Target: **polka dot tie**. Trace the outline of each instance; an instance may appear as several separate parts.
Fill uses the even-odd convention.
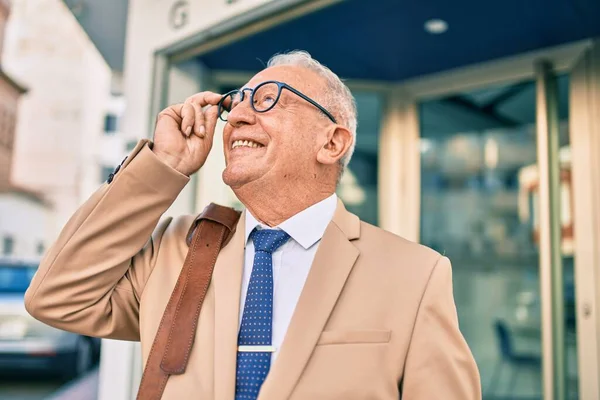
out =
[[[272,253],[289,239],[289,235],[283,231],[269,229],[253,230],[250,236],[253,241],[255,251],[254,262],[247,293],[238,340],[238,346],[270,346],[272,342],[273,275],[272,266]],[[243,400],[256,399],[269,370],[272,352],[253,352],[239,351],[237,357],[236,400]]]

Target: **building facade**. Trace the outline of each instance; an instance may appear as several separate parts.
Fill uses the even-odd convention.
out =
[[[16,258],[37,258],[44,252],[46,244],[48,223],[51,206],[40,194],[15,184],[11,177],[14,158],[16,129],[18,117],[19,101],[26,92],[25,88],[4,71],[2,56],[6,24],[10,13],[10,3],[6,0],[1,0],[0,5],[0,241],[0,256]]]
[[[11,177],[14,183],[26,189],[42,193],[54,205],[48,238],[55,237],[72,213],[102,181],[102,162],[98,155],[104,136],[104,120],[111,94],[111,70],[64,3],[59,0],[13,0],[11,14],[6,27],[3,66],[11,75],[28,87],[29,92],[22,98],[17,119]]]
[[[466,2],[458,7],[435,1],[435,5],[323,0],[156,1],[132,0],[129,9],[125,60],[124,91],[128,105],[122,129],[129,141],[152,136],[155,117],[161,109],[201,90],[223,91],[244,85],[272,53],[298,48],[306,49],[344,78],[357,99],[359,118],[357,149],[337,194],[361,219],[447,254],[453,263],[456,302],[461,328],[479,364],[486,398],[509,394],[557,399],[576,398],[587,400],[600,399],[600,322],[596,311],[600,305],[600,291],[595,283],[600,275],[600,162],[600,121],[597,112],[600,95],[600,33],[593,19],[600,14],[597,2],[585,1],[580,4],[586,12],[574,13],[568,0],[541,7],[525,2]],[[240,206],[230,189],[220,180],[224,165],[218,125],[212,154],[167,214],[197,213],[209,202]],[[105,341],[101,367],[100,400],[133,398],[141,372],[139,346],[126,342]],[[499,342],[506,330],[515,344],[535,354],[537,367],[522,373],[532,375],[516,384],[496,372],[508,356]]]
[[[25,88],[13,80],[2,68],[3,63],[1,58],[4,41],[6,22],[8,18],[10,10],[8,0],[2,0],[0,3],[0,181],[3,186],[7,186],[10,176],[12,163],[17,113],[19,99],[24,92],[25,94]]]
[[[102,136],[99,142],[99,146],[95,150],[94,157],[100,170],[95,179],[89,179],[86,183],[84,190],[84,198],[86,198],[97,189],[99,185],[106,181],[110,173],[114,172],[115,166],[119,164],[133,147],[134,143],[128,143],[122,129],[122,119],[126,109],[126,102],[124,96],[117,92],[111,93],[111,95],[104,110],[103,129]]]

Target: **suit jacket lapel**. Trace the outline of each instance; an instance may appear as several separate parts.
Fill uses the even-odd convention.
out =
[[[215,292],[214,370],[215,384],[214,392],[216,400],[229,400],[234,398],[235,392],[237,349],[241,286],[244,263],[245,231],[245,211],[240,217],[235,233],[231,240],[221,251],[216,262],[212,281]]]
[[[296,385],[309,359],[359,254],[358,249],[349,241],[359,237],[360,223],[358,217],[346,211],[342,203],[338,202],[336,212],[332,221],[328,226],[321,241],[306,282],[291,321],[279,354],[272,367],[261,389],[259,400],[275,400],[288,398]]]

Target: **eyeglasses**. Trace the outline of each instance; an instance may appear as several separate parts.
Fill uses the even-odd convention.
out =
[[[227,121],[229,112],[244,100],[246,91],[250,91],[250,103],[253,109],[258,113],[263,113],[272,109],[277,103],[281,97],[281,93],[284,88],[288,90],[315,106],[329,118],[332,122],[337,123],[334,117],[326,109],[310,98],[299,91],[290,86],[285,83],[276,81],[267,81],[257,85],[254,89],[248,88],[233,90],[225,94],[218,103],[218,115],[221,120]]]

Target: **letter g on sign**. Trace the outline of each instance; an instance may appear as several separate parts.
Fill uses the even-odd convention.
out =
[[[169,23],[173,29],[179,29],[186,25],[188,21],[189,17],[189,5],[188,1],[184,0],[178,0],[172,4],[169,14]]]

